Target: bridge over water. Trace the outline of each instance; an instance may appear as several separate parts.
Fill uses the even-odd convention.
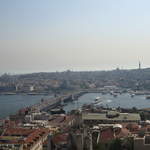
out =
[[[76,100],[81,96],[86,93],[88,92],[82,91],[78,92],[75,92],[63,95],[56,97],[51,98],[46,100],[41,100],[41,102],[33,105],[30,107],[32,111],[48,111],[46,110],[52,109],[64,103],[65,103]]]
[[[56,97],[51,98],[46,100],[41,100],[41,102],[31,106],[32,111],[46,111],[50,109],[52,109],[64,103],[65,103],[76,100],[81,96],[87,93],[97,93],[102,92],[101,90],[97,89],[92,89],[88,90],[84,90],[76,92],[74,92],[67,94]]]

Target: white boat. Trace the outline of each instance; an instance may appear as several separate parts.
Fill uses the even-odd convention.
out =
[[[136,94],[131,94],[132,99],[135,95]]]
[[[101,98],[100,97],[96,97],[95,100],[95,101],[99,101]]]
[[[93,103],[94,104],[98,104],[102,102],[102,101],[100,97],[96,97]]]

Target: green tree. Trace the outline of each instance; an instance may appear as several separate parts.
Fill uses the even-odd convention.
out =
[[[105,144],[101,143],[94,145],[93,150],[107,150],[105,146]]]
[[[133,150],[133,148],[134,142],[132,137],[129,137],[125,138],[122,142],[122,147],[127,150]]]
[[[145,113],[144,112],[140,112],[140,114],[141,120],[145,121],[146,119]]]
[[[113,140],[110,144],[109,146],[109,150],[121,150],[121,144],[122,144],[121,140],[117,138],[118,139]]]

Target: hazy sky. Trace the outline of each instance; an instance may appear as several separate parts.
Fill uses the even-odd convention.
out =
[[[113,69],[117,67],[124,68],[134,68],[138,66],[138,60],[141,60],[143,67],[150,67],[150,1],[148,0],[0,0],[0,72],[18,73],[40,71],[60,71],[69,69],[74,70],[102,70]]]

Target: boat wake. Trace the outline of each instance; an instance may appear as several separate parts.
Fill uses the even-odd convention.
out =
[[[113,101],[109,99],[105,101],[107,101],[107,103],[109,103]]]

